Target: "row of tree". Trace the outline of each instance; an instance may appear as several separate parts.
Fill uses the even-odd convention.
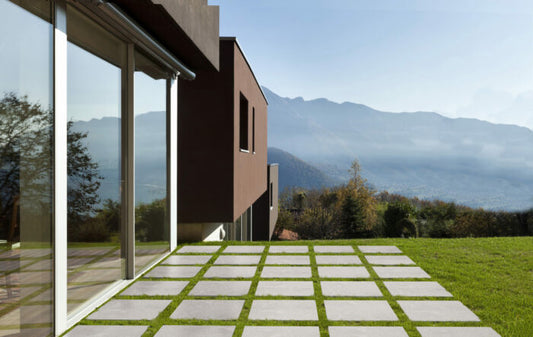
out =
[[[287,189],[281,193],[279,214],[276,232],[279,233],[284,229],[296,232],[301,239],[329,239],[383,237],[434,237],[438,238],[461,237],[468,237],[533,235],[533,208],[527,211],[519,212],[492,211],[481,209],[475,209],[449,202],[420,200],[386,192],[377,193],[369,187],[365,179],[361,178],[359,165],[356,160],[351,166],[351,177],[347,184],[331,188],[317,189],[305,189],[295,188]]]

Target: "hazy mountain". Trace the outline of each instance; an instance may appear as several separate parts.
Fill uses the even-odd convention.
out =
[[[166,113],[159,111],[139,115],[135,117],[136,133],[135,155],[136,165],[136,202],[149,202],[155,199],[164,198],[166,191],[166,147],[166,133],[160,131],[165,129],[165,123]],[[100,175],[104,178],[99,191],[101,200],[109,198],[117,201],[120,197],[120,123],[120,118],[106,117],[101,119],[93,119],[89,121],[77,121],[73,123],[73,131],[88,133],[85,143],[93,160],[97,162],[99,166]]]
[[[432,112],[397,113],[382,112],[364,105],[344,102],[340,104],[323,99],[306,101],[301,98],[284,98],[263,87],[269,102],[269,121],[268,136],[269,146],[280,148],[314,165],[334,179],[346,179],[350,163],[356,158],[360,161],[364,175],[375,188],[423,198],[437,198],[454,201],[475,207],[513,210],[533,207],[533,131],[527,128],[510,125],[500,125],[474,119],[451,119]]]
[[[339,182],[329,177],[320,170],[285,151],[275,148],[268,148],[268,163],[279,163],[279,190],[282,191],[287,187],[319,188],[334,185]]]

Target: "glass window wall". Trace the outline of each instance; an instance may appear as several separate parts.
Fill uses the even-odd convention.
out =
[[[121,223],[121,156],[122,70],[125,66],[126,45],[88,19],[71,7],[67,7],[68,42],[67,51],[67,62],[68,158],[68,312],[71,313],[82,304],[116,281],[124,278],[125,269]]]
[[[162,68],[139,52],[135,52],[134,99],[135,125],[135,263],[137,272],[141,270],[169,249],[169,225],[167,207],[167,102],[167,81],[168,75]]]
[[[0,57],[0,335],[45,337],[51,333],[53,321],[52,258],[52,206],[53,168],[52,164],[53,134],[53,30],[50,14],[51,10],[49,1],[12,1],[0,0]]]

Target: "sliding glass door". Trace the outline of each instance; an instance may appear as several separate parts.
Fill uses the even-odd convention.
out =
[[[73,8],[67,6],[68,40],[67,54],[68,60],[67,68],[68,150],[68,308],[69,313],[116,281],[124,278],[125,274],[122,248],[121,207],[121,129],[122,107],[122,73],[125,66],[126,45],[105,31]]]

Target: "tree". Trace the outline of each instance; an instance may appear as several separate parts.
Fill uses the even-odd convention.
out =
[[[413,222],[410,218],[414,214],[414,210],[408,201],[399,201],[388,205],[388,207],[384,214],[385,228],[385,235],[388,237],[407,237],[416,235],[416,228]]]
[[[342,231],[343,238],[353,238],[360,237],[364,231],[365,225],[365,220],[364,207],[361,202],[361,201],[355,198],[351,195],[348,195],[342,204],[340,219],[340,223]]]
[[[103,178],[99,175],[98,167],[98,163],[95,163],[83,141],[87,138],[87,133],[72,131],[73,122],[69,121],[67,126],[68,162],[67,160],[68,184],[68,222],[73,225],[82,222],[86,220],[95,213],[95,206],[100,203],[98,192]]]

